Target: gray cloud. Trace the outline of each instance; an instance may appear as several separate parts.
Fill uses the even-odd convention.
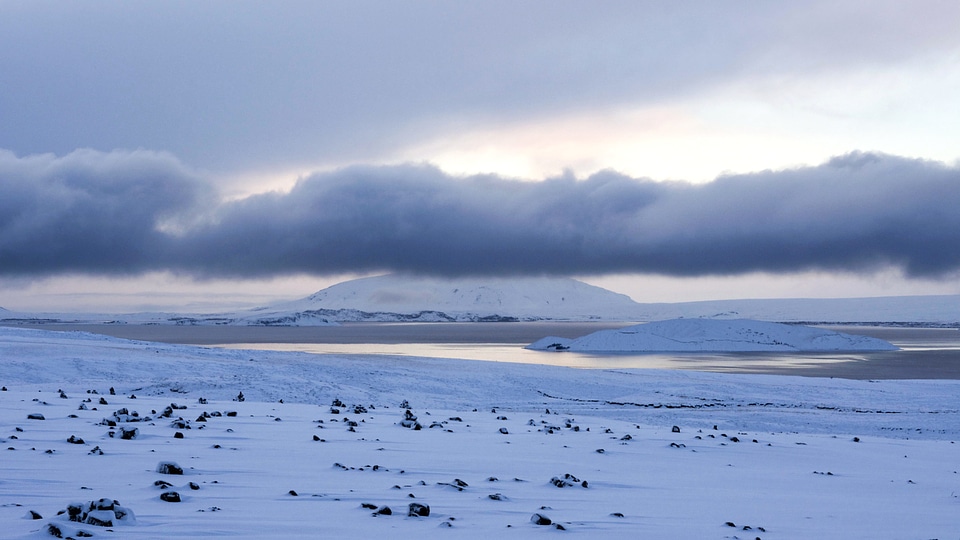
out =
[[[592,274],[639,272],[687,276],[811,270],[865,272],[896,266],[914,277],[942,277],[960,270],[960,167],[884,155],[854,153],[818,166],[724,177],[706,184],[660,183],[604,171],[583,180],[565,176],[532,183],[493,176],[452,177],[429,165],[354,167],[301,179],[289,193],[268,193],[216,204],[206,183],[169,155],[144,152],[103,154],[85,150],[60,158],[38,156],[22,159],[0,153],[0,274],[12,277],[71,273],[105,274],[168,270],[204,277],[259,277],[297,273],[326,274],[390,270],[435,274]]]
[[[452,131],[627,106],[641,106],[709,92],[712,87],[747,77],[784,76],[800,78],[830,70],[856,71],[959,50],[960,38],[956,28],[960,4],[933,0],[856,2],[634,2],[429,2],[379,3],[296,1],[278,2],[130,2],[111,0],[94,3],[5,2],[0,8],[0,90],[0,146],[22,155],[46,152],[65,154],[77,148],[149,148],[169,151],[197,167],[220,171],[268,170],[291,165],[374,161],[396,150]]]
[[[17,159],[12,153],[0,150],[0,274],[29,277],[65,273],[124,274],[143,272],[164,264],[164,254],[170,247],[170,236],[160,230],[181,226],[214,192],[170,155],[145,151],[104,153],[87,150],[77,151],[61,158],[46,154]]]

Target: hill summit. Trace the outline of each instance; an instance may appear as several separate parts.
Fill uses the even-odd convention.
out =
[[[569,278],[529,277],[505,278],[436,278],[390,274],[381,276],[357,279],[334,285],[303,299],[270,307],[270,311],[323,314],[333,320],[420,320],[424,321],[533,320],[630,320],[637,315],[639,305],[627,296]]]

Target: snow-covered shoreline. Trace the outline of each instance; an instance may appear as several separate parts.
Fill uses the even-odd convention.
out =
[[[533,350],[543,350],[604,353],[631,352],[763,352],[890,351],[898,348],[883,340],[866,336],[859,336],[800,325],[789,325],[744,319],[724,320],[700,319],[672,319],[613,329],[601,330],[573,339],[550,336],[542,338],[526,347]]]
[[[382,535],[479,538],[501,533],[525,537],[550,531],[585,536],[649,536],[662,538],[753,537],[944,538],[960,529],[958,458],[960,381],[870,381],[652,370],[582,370],[545,366],[419,358],[339,356],[217,349],[122,340],[93,334],[0,328],[0,407],[6,451],[0,466],[0,515],[11,538],[51,537],[41,529],[52,522],[66,532],[83,530],[100,537],[122,534],[124,538],[232,536],[240,538],[337,536],[356,539]],[[137,514],[135,524],[114,526],[115,533],[55,517],[69,504],[105,498],[114,499]],[[120,440],[103,421],[124,409],[151,420],[125,425],[140,430],[133,440]],[[186,468],[182,478],[156,473],[157,463],[170,460]],[[430,517],[406,517],[411,501],[431,506]],[[564,526],[565,532],[529,521],[537,512]],[[406,408],[406,404],[423,429],[402,428]],[[377,515],[363,504],[392,508],[393,516]],[[159,500],[163,491],[178,491],[180,503]],[[170,403],[187,407],[161,418]],[[173,484],[165,490],[153,485],[159,479]],[[556,488],[554,478],[574,484]],[[31,509],[43,519],[26,519]],[[66,442],[71,435],[85,444]]]

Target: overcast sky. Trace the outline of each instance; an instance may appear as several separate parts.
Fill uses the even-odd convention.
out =
[[[681,301],[712,298],[960,293],[960,3],[939,1],[709,2],[20,2],[0,0],[0,305],[14,310],[215,308],[304,296],[343,278],[393,271],[455,275],[570,275],[629,294],[637,301]]]

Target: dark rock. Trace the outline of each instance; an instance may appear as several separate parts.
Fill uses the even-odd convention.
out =
[[[47,533],[56,538],[63,538],[62,531],[58,527],[51,523],[47,525]],[[6,391],[6,389],[4,386],[3,390]]]
[[[179,465],[174,462],[160,462],[157,467],[156,471],[161,474],[178,475],[183,475],[183,469]]]
[[[133,512],[120,505],[118,501],[110,499],[100,499],[96,501],[92,501],[86,504],[76,503],[68,505],[65,511],[61,511],[57,515],[66,513],[70,521],[103,527],[111,527],[119,523],[134,521]]]
[[[568,473],[563,475],[563,477],[554,477],[549,481],[558,488],[571,487],[575,486],[578,484],[585,488],[589,485],[586,481],[582,481],[573,475]]]
[[[101,397],[99,400],[99,404],[102,405],[108,405],[108,402],[104,399],[106,398]]]
[[[853,440],[853,442],[860,442],[860,438],[858,437],[854,437]]]
[[[408,507],[408,516],[417,517],[426,517],[430,515],[430,510],[429,506],[424,504],[418,503],[410,503]]]
[[[45,418],[42,414],[38,413],[32,413],[27,415],[27,419],[32,420],[45,420]]]
[[[169,492],[165,492],[160,495],[160,499],[166,502],[177,503],[181,502],[181,498],[179,494],[173,490]]]
[[[132,440],[136,438],[139,434],[138,428],[132,428],[120,427],[120,438],[123,440]]]
[[[373,510],[377,509],[377,505],[369,503],[362,503],[361,506],[362,508],[367,509]]]
[[[499,433],[506,435],[510,433],[506,427],[502,427],[500,428],[499,429]]]
[[[191,490],[198,490],[201,488],[200,487],[197,483],[193,482],[189,482],[188,485]]]
[[[172,484],[163,480],[158,480],[154,482],[154,486],[162,489],[166,489],[172,487]]]
[[[288,493],[290,496],[294,496],[294,497],[298,496],[298,493],[294,490],[289,490]]]
[[[613,517],[623,518],[625,517],[623,513],[619,512],[614,512],[609,515]]]
[[[176,439],[182,439],[184,438],[184,434],[182,432],[178,431],[176,431],[173,437]]]
[[[530,520],[533,524],[543,526],[548,526],[553,523],[551,519],[544,515],[539,513],[535,513],[531,516]]]
[[[38,513],[30,509],[29,513],[30,519],[34,520],[38,520],[43,519],[41,514]]]
[[[497,501],[501,501],[506,500],[506,497],[504,496],[500,493],[494,493],[496,494],[491,494],[487,497],[491,500]]]
[[[374,515],[392,515],[392,510],[387,506],[383,506],[374,512]]]
[[[104,454],[102,450],[101,450],[99,446],[95,446],[90,452],[87,453],[90,455],[102,455]]]
[[[81,444],[79,445],[85,444],[84,440],[81,438],[71,435],[67,440],[68,443],[75,444]]]
[[[566,530],[564,526],[558,523],[554,524],[554,525],[557,530]]]
[[[680,433],[680,429],[679,426],[674,425],[672,428],[672,432],[675,433]]]

